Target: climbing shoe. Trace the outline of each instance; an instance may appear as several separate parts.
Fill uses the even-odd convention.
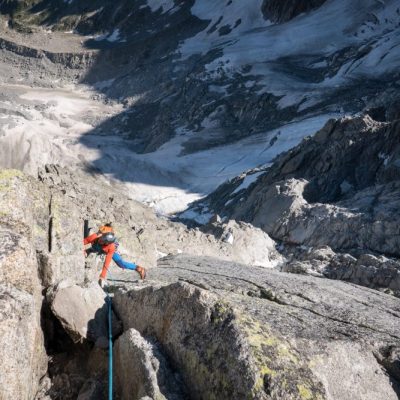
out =
[[[141,267],[142,266],[137,266],[136,271],[139,273],[140,277],[142,280],[145,279],[146,275],[146,271],[145,268]]]

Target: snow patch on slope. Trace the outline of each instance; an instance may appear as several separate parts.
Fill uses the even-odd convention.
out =
[[[109,32],[93,37],[95,41],[100,41],[107,40],[107,41],[112,43],[115,42],[124,42],[127,40],[122,38],[121,37],[121,33],[119,29],[117,28],[115,28],[112,33]]]
[[[313,134],[325,124],[328,118],[339,115],[331,114],[310,118],[292,123],[277,129],[253,136],[231,144],[187,155],[181,155],[183,143],[195,134],[183,129],[177,131],[178,135],[155,152],[146,154],[136,154],[130,148],[131,142],[111,132],[109,136],[98,136],[91,133],[93,129],[90,116],[101,115],[106,119],[121,111],[122,105],[107,105],[92,99],[92,92],[73,87],[62,90],[33,89],[29,87],[19,86],[14,88],[9,86],[9,90],[21,91],[19,96],[0,103],[3,108],[17,109],[19,111],[0,120],[0,167],[15,167],[36,176],[38,167],[46,163],[56,163],[67,166],[81,168],[92,164],[99,170],[99,174],[104,177],[113,185],[120,188],[132,198],[152,206],[161,214],[165,214],[184,210],[188,204],[208,194],[224,182],[256,166],[267,166],[276,155],[298,144],[304,136]],[[20,103],[11,107],[11,100]]]
[[[167,12],[174,8],[175,7],[174,0],[147,0],[147,4],[151,9],[152,12],[155,12],[162,8],[163,13]]]
[[[213,49],[222,50],[223,54],[209,63],[206,67],[210,76],[221,74],[222,69],[226,75],[233,77],[244,66],[252,66],[249,74],[261,77],[259,81],[264,87],[263,91],[284,97],[278,105],[282,108],[303,102],[302,110],[316,103],[326,95],[327,90],[335,89],[340,85],[353,84],[355,79],[362,79],[365,75],[371,78],[388,73],[395,72],[400,64],[400,13],[398,0],[379,2],[375,0],[341,0],[329,1],[313,12],[301,15],[286,23],[273,25],[262,17],[261,8],[262,0],[249,0],[245,2],[217,2],[213,0],[197,0],[191,10],[192,14],[203,20],[211,21],[206,29],[181,44],[179,52],[183,60],[197,53],[204,54]],[[333,55],[337,52],[351,47],[360,48],[361,52],[355,55],[334,75],[318,83],[307,82],[278,67],[282,61],[290,57],[297,57],[308,68],[329,68]],[[312,56],[320,59],[312,66]],[[307,59],[311,59],[311,65],[307,65]],[[304,99],[310,103],[304,105]]]
[[[244,190],[248,188],[252,183],[256,182],[259,176],[265,172],[263,170],[262,172],[258,172],[250,175],[250,174],[245,177],[243,181],[232,193],[233,194],[235,194],[242,190]]]

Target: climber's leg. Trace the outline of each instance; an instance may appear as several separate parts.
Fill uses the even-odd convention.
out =
[[[136,270],[137,266],[135,263],[131,263],[126,261],[122,259],[121,255],[117,253],[114,253],[113,256],[113,260],[119,267],[123,269]]]

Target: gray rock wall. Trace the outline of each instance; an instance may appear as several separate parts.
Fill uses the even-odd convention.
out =
[[[31,204],[32,200],[25,178],[17,171],[0,171],[0,240],[2,244],[0,248],[0,359],[1,366],[0,383],[0,399],[5,400],[14,399],[31,400],[37,392],[39,379],[46,373],[47,363],[43,335],[40,322],[40,314],[42,302],[40,281],[38,275],[38,267],[35,250],[32,245],[34,220]]]
[[[57,196],[52,197],[47,187],[15,170],[0,170],[0,242],[0,283],[1,312],[0,345],[1,351],[0,398],[4,400],[13,399],[32,400],[37,392],[40,378],[45,375],[48,361],[45,348],[41,320],[41,314],[43,302],[42,289],[68,276],[79,283],[84,281],[84,261],[82,247],[82,226],[76,210]]]
[[[17,399],[26,400],[33,399],[38,388],[39,379],[45,374],[47,367],[47,359],[44,347],[43,336],[40,323],[40,305],[33,295],[10,284],[1,282],[0,287],[0,361],[1,366],[0,383],[0,399],[5,400]]]

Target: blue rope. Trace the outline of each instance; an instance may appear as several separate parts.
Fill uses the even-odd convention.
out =
[[[109,400],[113,400],[113,354],[112,331],[112,299],[109,295],[105,289],[106,295],[106,302],[108,306],[108,320],[109,342],[109,386]],[[108,269],[108,274],[110,277],[113,282],[115,280],[114,279],[112,275]]]
[[[111,298],[107,293],[106,298],[106,302],[108,305],[108,314],[109,346],[109,400],[112,400],[113,396],[113,354],[112,333],[112,302]]]
[[[109,342],[109,394],[109,400],[113,400],[113,354],[112,333],[112,302],[111,298],[107,292],[106,293],[106,302],[108,306],[108,320]],[[96,254],[96,260],[98,255],[99,254]]]

